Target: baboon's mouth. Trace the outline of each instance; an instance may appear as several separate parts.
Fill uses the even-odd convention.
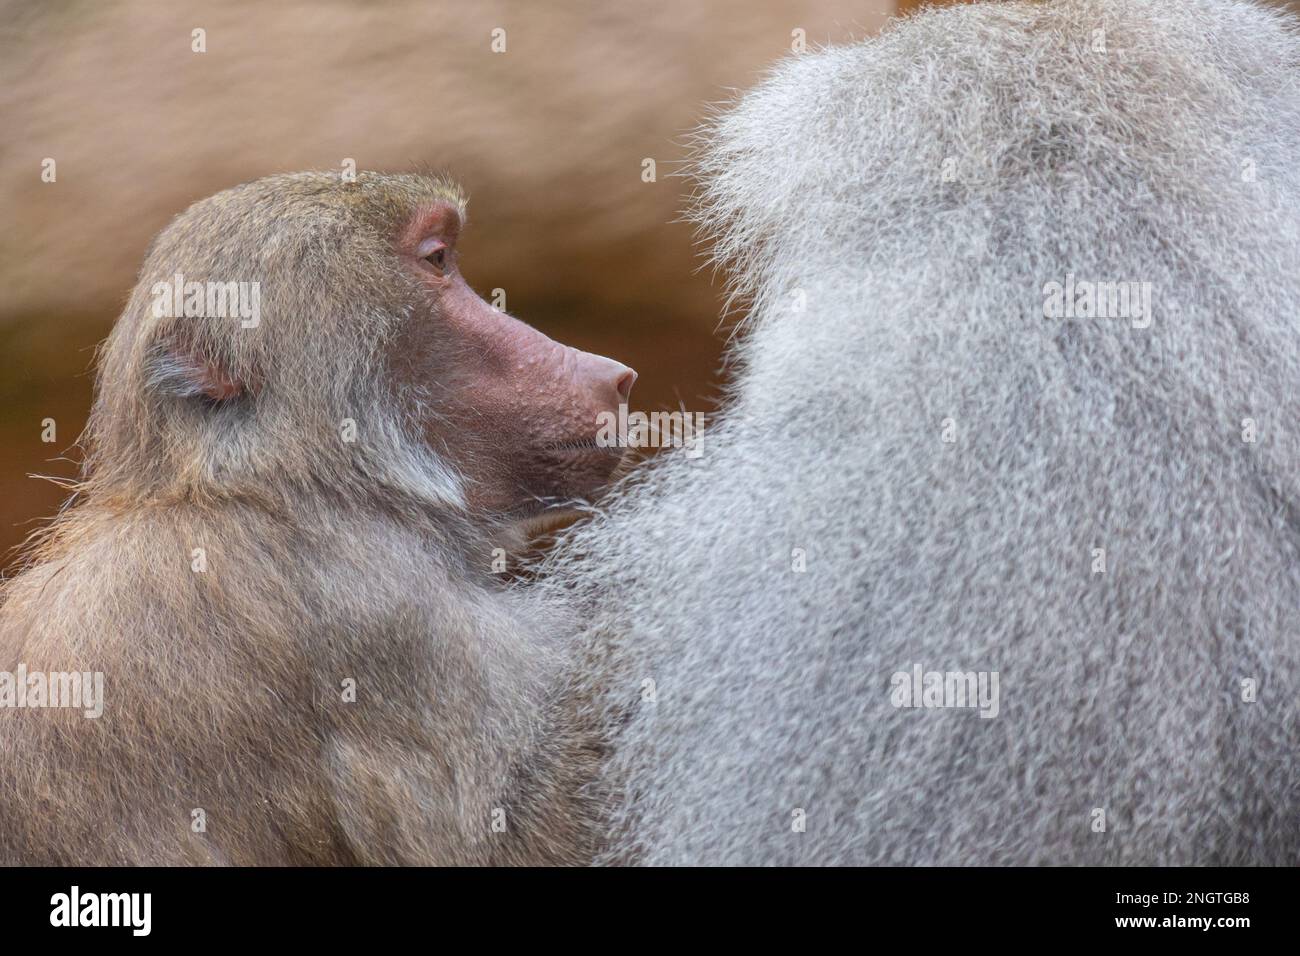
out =
[[[618,454],[623,450],[619,447],[601,444],[594,438],[552,443],[542,446],[547,451],[569,451],[574,452],[595,451]]]

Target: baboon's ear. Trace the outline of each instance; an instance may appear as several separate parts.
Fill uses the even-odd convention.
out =
[[[218,362],[192,349],[172,343],[155,348],[149,359],[147,383],[148,387],[185,399],[198,398],[214,403],[225,403],[241,397],[246,391],[245,386]]]

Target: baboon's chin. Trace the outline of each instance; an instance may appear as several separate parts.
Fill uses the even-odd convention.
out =
[[[569,505],[546,509],[521,520],[519,524],[520,534],[529,539],[536,539],[559,532],[580,518],[585,511],[582,507]]]
[[[507,521],[524,526],[530,531],[544,531],[554,526],[569,523],[589,510],[598,495],[598,490],[584,492],[576,489],[564,495],[554,493],[544,496],[538,496],[511,509],[505,515]]]
[[[534,496],[510,509],[503,515],[507,523],[515,524],[528,538],[556,531],[572,523],[588,513],[612,482],[621,460],[619,455],[614,464],[602,468],[598,477],[564,484],[551,483],[545,492],[538,492]]]
[[[617,477],[625,456],[622,448],[606,448],[591,445],[550,448],[545,458],[537,462],[533,473],[521,477],[518,484],[523,490],[524,507],[530,516],[544,513],[580,511],[598,499]]]

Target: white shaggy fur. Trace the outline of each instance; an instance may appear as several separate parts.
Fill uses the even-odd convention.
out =
[[[1253,3],[1209,0],[1066,0],[950,7],[920,14],[863,43],[789,59],[705,132],[701,221],[754,306],[733,351],[740,368],[730,403],[697,461],[673,454],[633,479],[598,520],[572,534],[553,558],[550,586],[587,608],[615,738],[610,778],[627,789],[611,859],[724,864],[1151,864],[1300,862],[1300,509],[1300,45],[1293,24]],[[934,671],[998,671],[1001,713],[987,720],[971,710],[894,708],[890,676],[917,664]],[[1154,321],[1145,330],[1123,320],[1045,318],[1045,284],[1078,280],[1151,282]],[[792,549],[806,550],[807,572],[792,571]],[[1257,682],[1257,700],[1243,701],[1243,678]],[[1105,549],[1105,573],[1094,573],[1095,548]]]

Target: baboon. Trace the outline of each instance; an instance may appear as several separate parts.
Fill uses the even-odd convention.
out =
[[[137,287],[102,351],[82,481],[21,574],[5,584],[0,619],[0,667],[12,674],[103,673],[102,717],[88,719],[80,708],[0,707],[0,861],[28,864],[582,863],[599,841],[591,825],[593,741],[583,731],[561,624],[494,574],[494,548],[512,548],[527,527],[590,496],[614,471],[621,453],[594,444],[597,416],[625,402],[635,374],[619,363],[560,345],[477,298],[460,275],[456,249],[466,203],[453,183],[414,175],[304,173],[265,178],[198,202],[161,232],[147,255]]]
[[[607,500],[602,515],[567,535],[545,569],[557,603],[581,607],[602,666],[592,686],[605,705],[614,755],[604,781],[622,795],[608,859],[713,864],[1294,864],[1300,861],[1300,647],[1294,618],[1300,599],[1300,49],[1295,23],[1254,3],[1216,0],[1064,0],[953,6],[917,14],[862,43],[789,58],[703,132],[699,220],[752,307],[735,340],[733,391],[699,458],[667,453]]]

